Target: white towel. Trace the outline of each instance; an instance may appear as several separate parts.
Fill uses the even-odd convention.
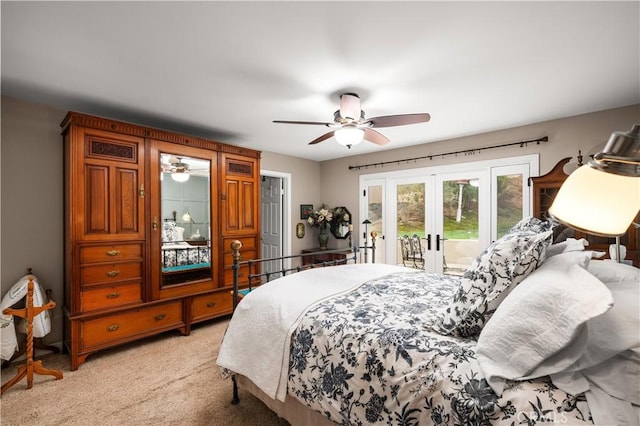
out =
[[[5,309],[11,307],[27,296],[28,280],[32,279],[34,283],[33,304],[36,308],[45,305],[45,300],[44,293],[37,279],[34,275],[28,274],[19,279],[4,296],[1,303],[0,312],[0,322],[1,338],[0,357],[4,360],[10,360],[14,353],[19,349],[18,344],[13,315],[5,315],[1,313]],[[51,331],[50,311],[44,311],[34,317],[33,324],[33,329],[34,337],[43,337]],[[19,331],[24,332],[25,326]]]

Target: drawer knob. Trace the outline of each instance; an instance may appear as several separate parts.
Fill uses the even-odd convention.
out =
[[[210,302],[205,305],[209,308],[211,308],[215,306],[217,304],[214,302]]]
[[[116,298],[120,296],[120,293],[116,292],[115,292],[108,294],[106,297],[110,299],[112,299]]]
[[[117,277],[119,275],[120,271],[116,270],[111,270],[113,271],[109,271],[105,274],[109,277]]]
[[[107,256],[116,256],[120,255],[120,251],[116,249],[111,249],[113,250],[109,250],[106,252]]]
[[[107,331],[112,332],[114,332],[118,330],[119,329],[119,325],[117,324],[115,324],[108,327],[107,326]]]
[[[166,314],[162,313],[163,314],[159,314],[155,316],[155,320],[158,321],[159,321],[165,318],[166,316]]]

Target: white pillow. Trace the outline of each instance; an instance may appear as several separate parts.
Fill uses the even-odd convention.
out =
[[[640,283],[636,280],[615,282],[608,286],[614,300],[614,306],[602,315],[590,319],[587,324],[589,329],[589,340],[579,359],[563,371],[576,371],[595,366],[625,351],[640,347]]]
[[[548,258],[556,255],[562,253],[570,251],[584,251],[586,246],[589,244],[587,240],[583,239],[577,240],[573,238],[567,238],[565,241],[558,243],[550,245],[546,250],[546,257]]]
[[[624,281],[635,281],[636,284],[640,285],[640,269],[623,263],[618,263],[611,260],[604,260],[600,261],[591,261],[588,267],[588,271],[603,282],[608,283]]]
[[[482,330],[478,339],[476,354],[480,368],[492,389],[500,396],[504,388],[504,379],[520,379],[537,376],[537,368],[545,361],[550,360],[555,368],[562,369],[574,363],[588,343],[588,328],[584,326],[588,320],[604,313],[613,306],[613,297],[608,288],[585,269],[590,260],[589,252],[567,252],[550,257],[536,270],[529,275],[508,295]],[[570,354],[562,354],[562,350],[569,350]]]

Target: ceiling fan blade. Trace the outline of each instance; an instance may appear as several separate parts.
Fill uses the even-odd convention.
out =
[[[317,138],[310,142],[309,141],[309,145],[311,145],[319,143],[325,140],[330,138],[334,135],[334,131],[331,131]]]
[[[363,139],[364,139],[378,145],[383,145],[387,144],[390,140],[385,136],[378,132],[370,128],[365,128],[364,130],[364,134]]]
[[[421,123],[430,121],[430,114],[426,113],[419,113],[417,114],[409,114],[397,115],[383,116],[371,118],[367,120],[375,127],[390,127],[407,125]]]
[[[295,124],[312,125],[321,125],[328,126],[335,123],[320,122],[306,121],[298,121],[278,120],[273,120],[273,123]]]

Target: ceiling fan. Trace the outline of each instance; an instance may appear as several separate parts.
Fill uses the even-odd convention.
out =
[[[365,114],[360,105],[360,97],[355,93],[342,93],[340,97],[340,109],[334,112],[334,122],[293,121],[283,120],[273,120],[274,123],[315,125],[323,125],[333,129],[313,140],[308,144],[313,145],[335,136],[337,142],[349,148],[361,142],[363,139],[378,145],[386,145],[390,139],[372,128],[379,128],[399,126],[428,122],[431,118],[428,113],[394,115],[365,118]]]
[[[188,180],[191,172],[188,164],[184,162],[181,157],[171,156],[167,158],[163,156],[161,165],[162,167],[162,171],[171,173],[172,179],[178,182],[184,182]]]

